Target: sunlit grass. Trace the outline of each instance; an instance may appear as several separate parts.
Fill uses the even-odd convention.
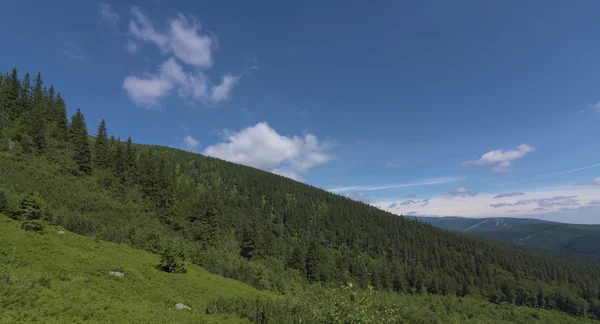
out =
[[[0,261],[2,278],[0,282],[0,323],[42,322],[47,323],[72,323],[81,322],[162,323],[214,322],[241,323],[245,321],[231,315],[208,316],[204,314],[207,302],[220,296],[248,296],[265,295],[249,285],[209,273],[200,267],[187,264],[187,274],[171,274],[160,271],[155,268],[159,261],[159,256],[123,245],[96,240],[66,231],[64,235],[58,235],[59,227],[46,226],[46,234],[20,231],[11,272],[6,274],[11,257],[16,230],[20,223],[0,214]],[[191,311],[174,309],[175,303],[183,303],[191,307]],[[125,273],[125,277],[119,278],[107,274],[114,269]]]

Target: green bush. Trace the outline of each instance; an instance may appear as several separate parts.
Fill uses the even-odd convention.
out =
[[[161,270],[170,273],[186,273],[187,271],[184,266],[183,257],[182,253],[175,250],[175,249],[170,243],[161,254],[161,263],[157,267]]]

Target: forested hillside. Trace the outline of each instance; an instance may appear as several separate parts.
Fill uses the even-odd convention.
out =
[[[52,86],[46,88],[39,73],[32,83],[26,74],[21,80],[15,70],[1,78],[0,91],[0,211],[26,222],[27,228],[40,231],[43,226],[41,219],[75,232],[114,242],[124,242],[143,249],[202,266],[211,272],[250,283],[256,287],[286,293],[299,290],[311,284],[336,287],[350,282],[365,290],[370,286],[376,290],[418,295],[432,294],[479,298],[495,303],[507,303],[562,311],[573,316],[600,318],[600,267],[570,262],[516,250],[503,245],[436,228],[430,225],[388,213],[362,203],[267,172],[176,149],[139,145],[109,136],[110,123],[102,122],[89,138],[84,114],[79,109],[68,122],[64,101]]]

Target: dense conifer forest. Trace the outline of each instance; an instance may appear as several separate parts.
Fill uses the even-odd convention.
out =
[[[407,295],[444,295],[558,311],[574,316],[600,319],[600,267],[510,248],[506,245],[439,229],[427,224],[385,212],[363,203],[267,172],[177,149],[135,144],[131,138],[124,140],[110,135],[110,121],[103,121],[96,127],[87,124],[82,110],[78,110],[68,121],[66,106],[61,93],[45,83],[39,73],[32,80],[29,74],[19,76],[16,68],[0,77],[0,212],[26,222],[29,230],[42,231],[45,222],[107,241],[125,243],[163,256],[163,271],[185,272],[185,264],[198,264],[213,273],[248,283],[259,289],[289,294],[314,286],[335,288],[351,283],[363,291],[370,289],[384,293]],[[232,301],[218,301],[217,305],[229,305]]]

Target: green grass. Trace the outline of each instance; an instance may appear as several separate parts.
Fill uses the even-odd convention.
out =
[[[101,241],[69,232],[59,237],[57,232],[64,229],[54,226],[46,226],[46,234],[20,231],[10,279],[6,279],[6,272],[11,258],[16,231],[19,223],[5,216],[0,215],[0,319],[0,323],[20,323],[33,322],[56,323],[102,322],[145,323],[241,323],[248,322],[232,315],[205,315],[205,309],[208,302],[218,297],[246,296],[251,297],[260,295],[269,296],[246,284],[209,273],[199,266],[187,265],[187,274],[170,274],[154,269],[159,262],[159,256],[123,245]],[[122,270],[126,277],[120,278],[107,275],[110,270]],[[173,309],[176,303],[183,303],[191,307],[191,311]]]

